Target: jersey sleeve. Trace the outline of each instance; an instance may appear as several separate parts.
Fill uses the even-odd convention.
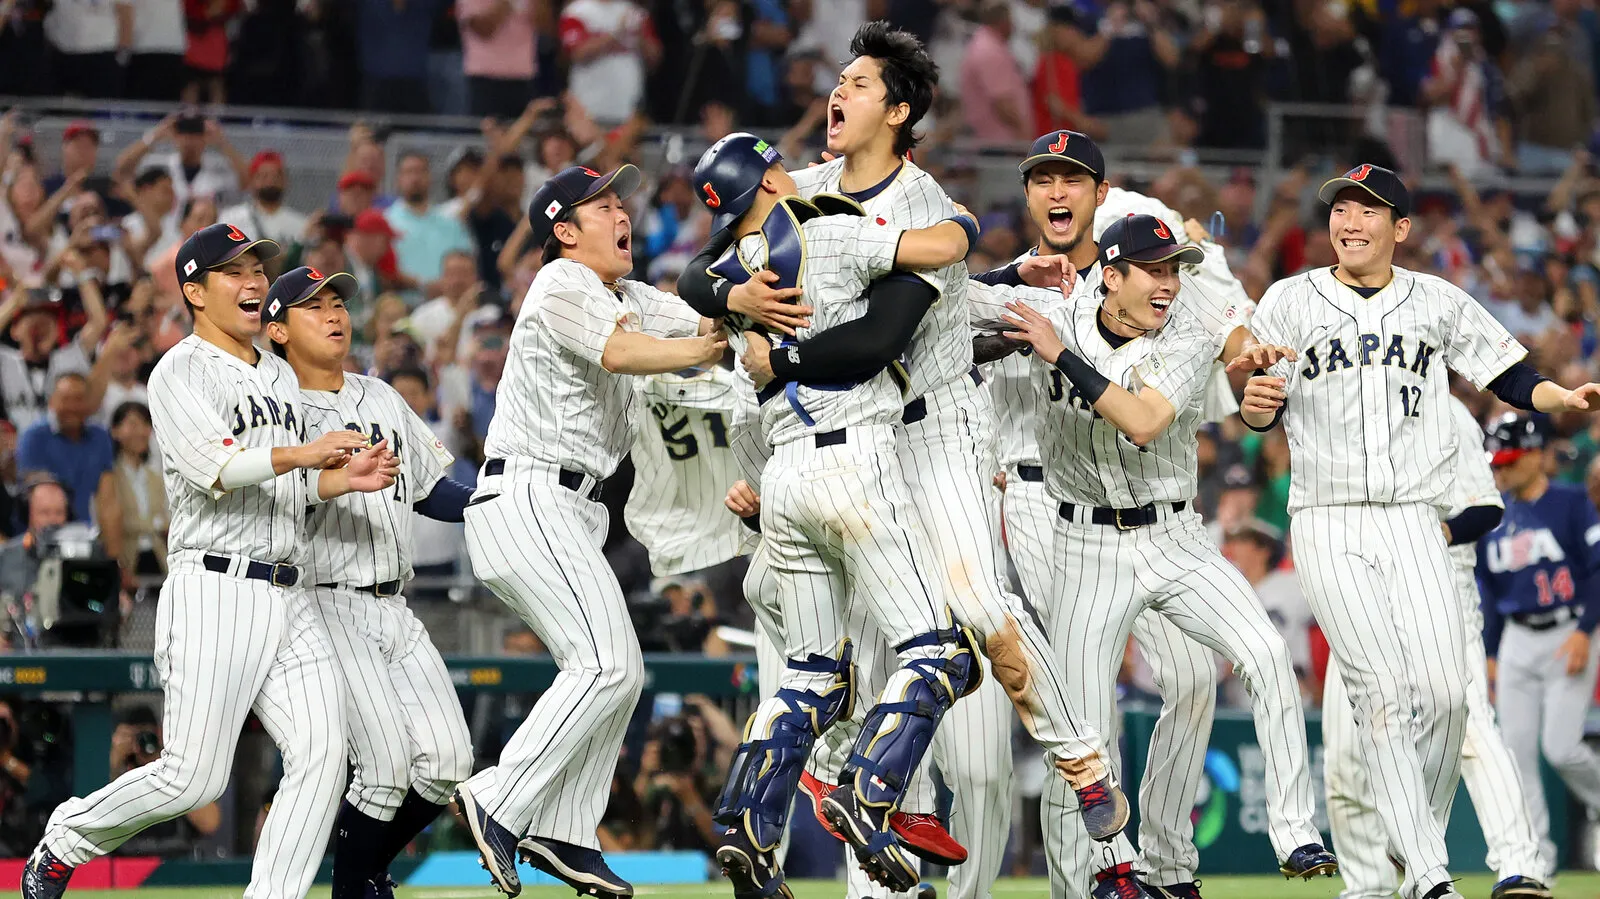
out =
[[[1135,373],[1146,388],[1157,390],[1177,411],[1185,408],[1207,384],[1212,365],[1217,353],[1217,338],[1196,319],[1188,319],[1176,333],[1164,334],[1151,354],[1135,368]]]
[[[1458,498],[1456,505],[1463,509],[1479,506],[1492,506],[1504,508],[1504,503],[1497,488],[1483,449],[1483,431],[1465,405],[1453,399],[1451,404],[1457,429],[1457,457],[1455,491]]]
[[[1450,368],[1466,378],[1481,390],[1513,364],[1526,357],[1527,351],[1486,309],[1469,295],[1453,286],[1446,288],[1457,309],[1445,351],[1445,360]]]
[[[564,349],[593,364],[599,365],[607,343],[625,317],[623,308],[612,296],[591,296],[589,291],[565,287],[551,291],[544,296],[536,312],[542,324],[550,330],[557,343]]]
[[[198,490],[208,493],[214,501],[226,494],[217,483],[222,469],[243,447],[227,425],[224,408],[203,388],[213,373],[201,371],[192,356],[169,367],[160,367],[153,374],[148,389],[153,430],[161,444],[163,461]]]
[[[1287,287],[1288,281],[1279,281],[1271,286],[1256,305],[1251,320],[1250,329],[1257,342],[1264,344],[1282,346],[1298,349],[1301,342],[1293,316],[1291,291]],[[1281,360],[1269,370],[1275,376],[1287,378],[1295,364],[1286,360]]]
[[[698,335],[702,317],[679,297],[638,282],[627,282],[626,289],[639,305],[641,312],[640,330],[653,337],[664,338],[692,337]]]
[[[848,226],[836,236],[843,241],[840,263],[847,276],[870,282],[894,270],[896,256],[904,230],[878,224],[876,219],[865,217],[850,217]]]
[[[414,503],[425,500],[441,479],[445,477],[455,458],[429,426],[396,396],[396,400],[407,411],[404,422],[408,452],[407,466],[411,489],[409,502]]]

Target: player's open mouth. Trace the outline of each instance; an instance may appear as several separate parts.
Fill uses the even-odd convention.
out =
[[[1370,242],[1364,239],[1354,238],[1343,238],[1340,243],[1347,249],[1356,249],[1368,247]]]
[[[328,338],[332,340],[342,340],[345,338],[345,334],[342,329],[336,329],[329,332]]]
[[[837,102],[829,105],[828,114],[828,124],[827,133],[828,137],[835,137],[842,133],[845,119],[844,112],[841,106]]]
[[[626,233],[619,236],[616,243],[618,250],[625,255],[631,255],[631,234]]]
[[[240,311],[249,316],[259,316],[261,300],[257,299],[240,300],[239,307]]]
[[[1070,227],[1073,217],[1071,211],[1065,207],[1057,206],[1048,210],[1047,216],[1051,230],[1057,233],[1065,233]]]
[[[1171,298],[1152,298],[1150,302],[1152,309],[1161,314],[1165,314],[1170,307],[1172,302]]]

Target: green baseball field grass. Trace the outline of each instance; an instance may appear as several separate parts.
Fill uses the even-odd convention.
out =
[[[1341,880],[1320,878],[1308,883],[1264,876],[1203,878],[1203,893],[1210,899],[1332,899],[1338,895]],[[70,891],[71,899],[236,899],[242,891],[238,888],[146,888],[117,891]],[[637,896],[667,899],[713,899],[732,896],[724,881],[697,885],[640,887]],[[1563,873],[1555,888],[1556,899],[1600,899],[1600,874],[1589,872]],[[493,899],[497,894],[487,886],[480,889],[402,888],[396,899]],[[1002,879],[992,892],[995,899],[1047,899],[1049,892],[1044,879],[1025,880]],[[843,883],[831,881],[799,881],[792,884],[797,899],[841,899],[845,894]],[[1457,886],[1465,899],[1488,899],[1492,882],[1486,875],[1466,878]],[[577,899],[573,891],[564,887],[532,887],[524,890],[520,899]],[[330,895],[326,886],[312,890],[310,899],[326,899]]]

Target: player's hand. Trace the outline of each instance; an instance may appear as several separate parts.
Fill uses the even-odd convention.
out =
[[[728,297],[728,311],[742,314],[771,330],[793,336],[796,328],[808,326],[814,308],[794,302],[802,293],[800,288],[775,288],[770,286],[780,278],[776,272],[765,270],[757,273],[744,283],[733,288]]]
[[[1240,407],[1240,412],[1271,416],[1283,407],[1286,400],[1285,379],[1266,375],[1257,375],[1247,381]]]
[[[299,454],[296,467],[318,469],[336,467],[346,462],[352,451],[370,446],[370,439],[367,435],[354,431],[343,430],[329,432],[298,448]]]
[[[824,150],[821,154],[823,162],[809,162],[807,168],[816,167],[824,163],[833,161],[834,159],[838,158],[836,155]]]
[[[1014,301],[1006,304],[1009,313],[1001,317],[1013,329],[1004,332],[1004,336],[1028,343],[1038,357],[1054,365],[1065,347],[1048,319],[1024,303]]]
[[[972,221],[975,226],[980,225],[978,216],[963,205],[959,203],[953,203],[954,207],[958,215],[967,218]]]
[[[741,479],[737,481],[729,488],[725,500],[725,507],[741,518],[748,518],[760,513],[760,497],[747,481]]]
[[[1234,359],[1228,363],[1226,370],[1231,373],[1237,371],[1266,369],[1282,360],[1297,361],[1297,353],[1291,348],[1282,346],[1263,344],[1253,344],[1248,346]]]
[[[1190,237],[1191,241],[1197,244],[1213,240],[1212,236],[1199,221],[1191,217],[1184,221],[1184,227],[1186,234]]]
[[[758,390],[764,388],[774,379],[775,375],[771,367],[770,358],[772,347],[770,340],[766,335],[746,330],[746,348],[740,358],[743,365]]]
[[[1575,411],[1593,411],[1600,410],[1600,384],[1591,382],[1569,391],[1564,400],[1564,404],[1567,409]]]
[[[393,485],[398,477],[400,464],[398,458],[389,449],[389,441],[383,440],[369,449],[355,454],[344,468],[350,492],[373,492],[385,489]]]
[[[1064,296],[1069,296],[1076,283],[1077,271],[1065,255],[1056,254],[1045,256],[1029,256],[1019,264],[1019,275],[1026,285],[1038,288],[1059,288]]]
[[[722,358],[728,346],[727,332],[721,327],[720,320],[713,329],[695,339],[702,343],[702,353],[696,364],[709,365],[719,362]]]
[[[1486,684],[1492,702],[1494,701],[1497,684],[1497,659],[1491,657],[1486,660]]]
[[[1008,483],[1007,473],[1003,470],[994,475],[992,479],[992,484],[998,489],[1003,492],[1005,491]]]
[[[1574,677],[1582,673],[1587,668],[1590,651],[1590,636],[1584,632],[1576,630],[1568,636],[1557,650],[1555,655],[1558,660],[1565,659],[1565,669],[1567,677]]]

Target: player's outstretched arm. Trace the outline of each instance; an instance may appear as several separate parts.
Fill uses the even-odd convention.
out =
[[[868,285],[866,312],[859,318],[830,328],[774,355],[766,336],[753,333],[741,360],[759,389],[772,381],[810,383],[850,383],[874,376],[904,352],[929,308],[938,297],[932,285],[914,275],[892,273]]]
[[[343,463],[354,450],[369,446],[371,440],[367,435],[352,431],[334,431],[325,433],[309,443],[297,447],[250,448],[238,451],[223,467],[217,476],[216,489],[224,492],[262,483],[297,469],[323,469]]]
[[[726,333],[719,327],[697,337],[669,338],[658,338],[639,332],[626,330],[618,326],[606,343],[599,362],[607,371],[616,374],[645,375],[665,373],[712,363],[720,360],[727,345]]]
[[[320,470],[317,482],[317,498],[325,502],[346,494],[355,492],[368,493],[385,489],[393,485],[398,475],[400,466],[398,458],[389,451],[387,440],[383,440],[366,451],[355,454],[344,467]]]
[[[903,231],[895,256],[895,268],[908,271],[942,268],[963,260],[971,247],[977,243],[979,232],[976,217],[962,208],[961,213],[928,228]]]

